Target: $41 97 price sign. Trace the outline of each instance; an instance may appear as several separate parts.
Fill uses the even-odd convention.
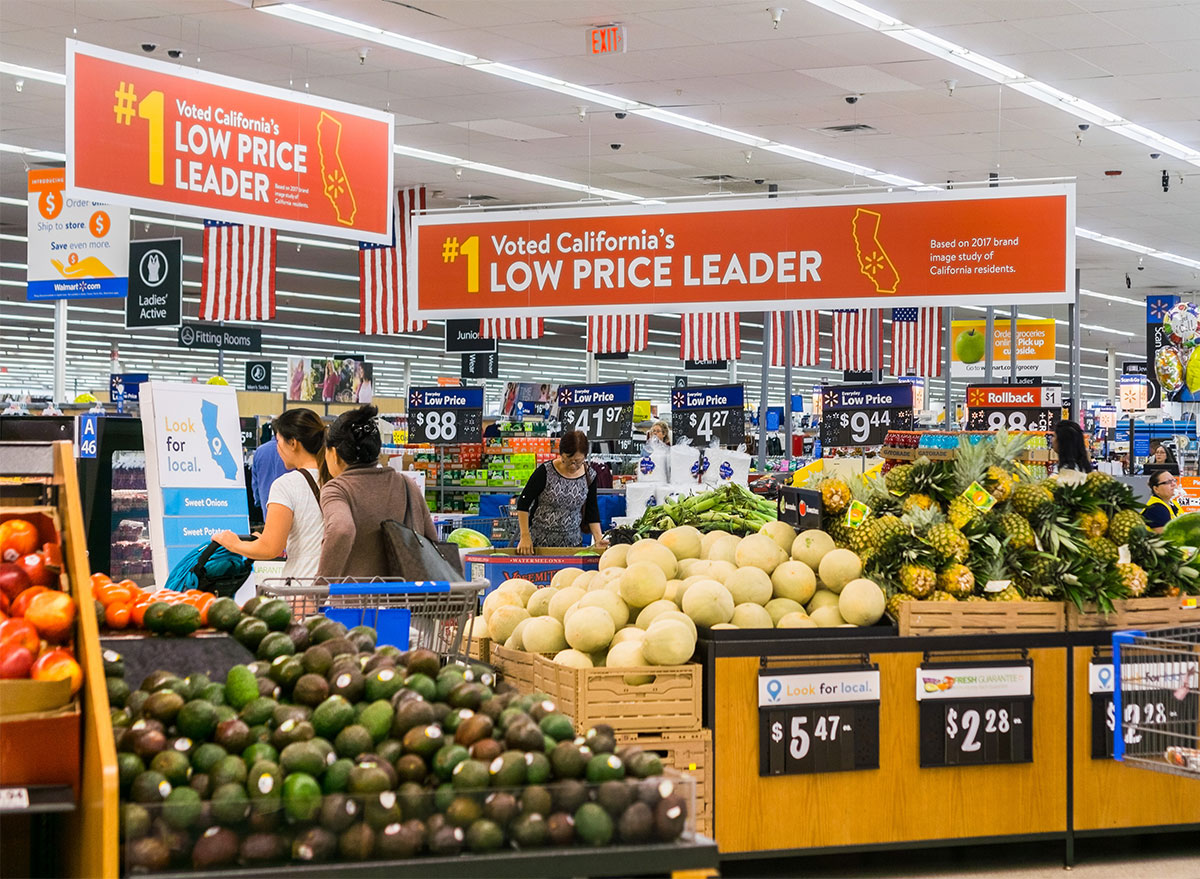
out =
[[[1054,385],[1033,386],[1004,386],[968,386],[966,402],[968,414],[967,429],[973,431],[1052,431],[1062,416],[1062,391],[1060,386]]]
[[[1008,663],[990,663],[986,665],[926,664],[916,669],[917,697],[920,704],[920,763],[921,767],[1032,763],[1032,663],[1027,660]]]
[[[833,386],[823,388],[821,394],[820,440],[823,448],[854,446],[881,446],[889,430],[912,430],[914,416],[913,385],[904,383],[873,386]]]
[[[565,385],[559,387],[557,401],[558,415],[563,431],[579,430],[586,434],[589,441],[604,441],[628,438],[632,432],[633,416],[634,386],[631,382],[596,385]]]
[[[676,388],[671,391],[672,431],[675,437],[685,436],[692,440],[694,446],[707,446],[714,438],[720,445],[736,446],[745,442],[744,407],[744,386],[739,385]]]
[[[483,388],[425,387],[415,387],[409,389],[408,402],[409,443],[431,443],[437,445],[464,443],[480,443],[482,439]]]

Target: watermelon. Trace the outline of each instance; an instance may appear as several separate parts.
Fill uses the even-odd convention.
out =
[[[1162,533],[1163,538],[1178,546],[1200,547],[1200,512],[1192,512],[1183,514],[1168,522]]]
[[[481,532],[468,528],[456,528],[447,537],[447,541],[463,548],[472,549],[492,548],[492,541]]]

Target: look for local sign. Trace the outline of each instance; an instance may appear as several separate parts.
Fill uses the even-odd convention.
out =
[[[137,207],[383,244],[391,242],[393,116],[389,114],[117,52],[67,40],[67,186],[73,192]]]
[[[892,193],[824,198],[788,198],[663,205],[637,205],[424,216],[417,218],[417,313],[423,318],[548,315],[644,311],[648,305],[671,311],[707,311],[719,306],[741,310],[776,310],[785,302],[801,308],[838,307],[853,298],[868,308],[978,302],[989,304],[1073,301],[1074,186],[1065,184],[998,189]]]

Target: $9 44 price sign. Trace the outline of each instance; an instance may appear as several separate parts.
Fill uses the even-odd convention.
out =
[[[676,437],[687,436],[696,447],[707,446],[714,438],[720,445],[735,446],[745,442],[744,407],[744,386],[739,384],[726,386],[674,388],[671,393],[672,431]]]
[[[820,438],[823,447],[866,446],[882,445],[889,430],[911,430],[913,425],[913,388],[911,384],[889,385],[822,388]]]
[[[1032,665],[1022,662],[973,666],[955,665],[951,666],[925,665],[917,669],[918,699],[920,703],[920,763],[921,767],[965,765],[1032,763]]]
[[[559,387],[557,400],[558,416],[564,430],[579,430],[585,433],[590,441],[616,440],[629,437],[632,433],[634,387],[631,382],[599,385],[568,385]]]
[[[482,439],[483,388],[426,387],[422,388],[410,388],[408,398],[409,443],[430,443],[438,445],[462,443],[480,443]]]
[[[803,774],[874,769],[879,767],[879,673],[876,667],[853,666],[762,671],[759,680],[760,776]]]

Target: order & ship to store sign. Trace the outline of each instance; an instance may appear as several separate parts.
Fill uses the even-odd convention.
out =
[[[417,216],[416,313],[420,318],[545,315],[644,311],[647,305],[675,311],[706,311],[719,307],[758,311],[788,305],[805,308],[843,306],[849,298],[871,307],[977,302],[991,304],[1073,302],[1074,186],[1066,184],[970,191],[906,192],[837,197],[707,202],[656,206],[632,205]]]

